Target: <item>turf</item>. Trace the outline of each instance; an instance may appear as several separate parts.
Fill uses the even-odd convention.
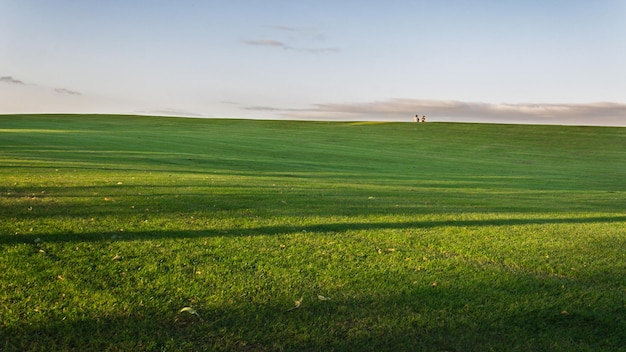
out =
[[[111,351],[330,350],[483,351],[619,351],[626,345],[626,135],[625,128],[431,123],[363,123],[268,121],[89,115],[0,115],[0,349],[11,351]]]

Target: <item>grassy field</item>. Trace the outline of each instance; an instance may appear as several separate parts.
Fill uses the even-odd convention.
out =
[[[338,123],[166,118],[126,116],[0,116],[0,351],[223,351],[231,350],[254,351],[617,351],[626,349],[626,128],[423,123]]]

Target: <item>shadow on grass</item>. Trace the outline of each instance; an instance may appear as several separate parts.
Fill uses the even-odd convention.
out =
[[[520,276],[514,284],[475,282],[446,287],[412,287],[401,293],[379,292],[377,296],[354,299],[338,297],[327,302],[308,296],[300,308],[289,311],[279,304],[254,304],[240,300],[228,306],[195,305],[200,317],[178,312],[182,304],[170,303],[165,307],[145,307],[123,315],[106,315],[84,311],[81,318],[66,319],[58,314],[37,323],[13,323],[3,329],[4,340],[0,344],[4,351],[122,350],[143,351],[263,351],[274,350],[297,351],[481,351],[493,350],[524,351],[616,351],[626,346],[626,322],[623,318],[626,312],[623,302],[614,301],[614,306],[572,307],[566,315],[561,308],[568,301],[559,295],[560,283],[555,281],[546,283],[530,276]],[[549,303],[536,304],[536,287],[541,287],[553,297]],[[494,296],[494,292],[505,293],[506,298]],[[509,309],[511,304],[518,308]]]
[[[32,242],[38,238],[46,242],[84,242],[108,240],[112,238],[119,240],[141,240],[179,238],[188,238],[272,235],[311,232],[329,233],[348,231],[371,230],[416,229],[423,229],[445,227],[474,227],[497,226],[536,225],[561,224],[622,223],[626,222],[626,216],[616,216],[614,217],[561,218],[520,218],[477,220],[422,221],[408,222],[374,222],[352,223],[338,223],[311,225],[299,225],[271,226],[252,228],[231,228],[227,230],[206,229],[202,230],[154,231],[131,231],[120,233],[119,231],[103,232],[43,235],[39,234],[22,234],[14,235],[0,234],[0,244],[11,244]]]

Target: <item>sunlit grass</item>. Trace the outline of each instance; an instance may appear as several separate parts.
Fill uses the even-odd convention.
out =
[[[6,116],[0,118],[0,276],[1,348],[5,350],[408,350],[441,351],[618,350],[626,344],[626,254],[626,130],[619,128],[437,124],[371,124],[179,119],[124,116]],[[12,133],[4,131],[56,131],[52,133]],[[188,306],[198,315],[180,311]]]

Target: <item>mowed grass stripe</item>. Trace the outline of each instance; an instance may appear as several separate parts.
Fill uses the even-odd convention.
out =
[[[618,350],[626,345],[626,254],[626,130],[622,128],[422,123],[363,123],[233,120],[91,115],[0,115],[0,275],[1,349],[10,351],[87,350],[286,350],[529,351]],[[198,316],[180,310],[191,306]]]

